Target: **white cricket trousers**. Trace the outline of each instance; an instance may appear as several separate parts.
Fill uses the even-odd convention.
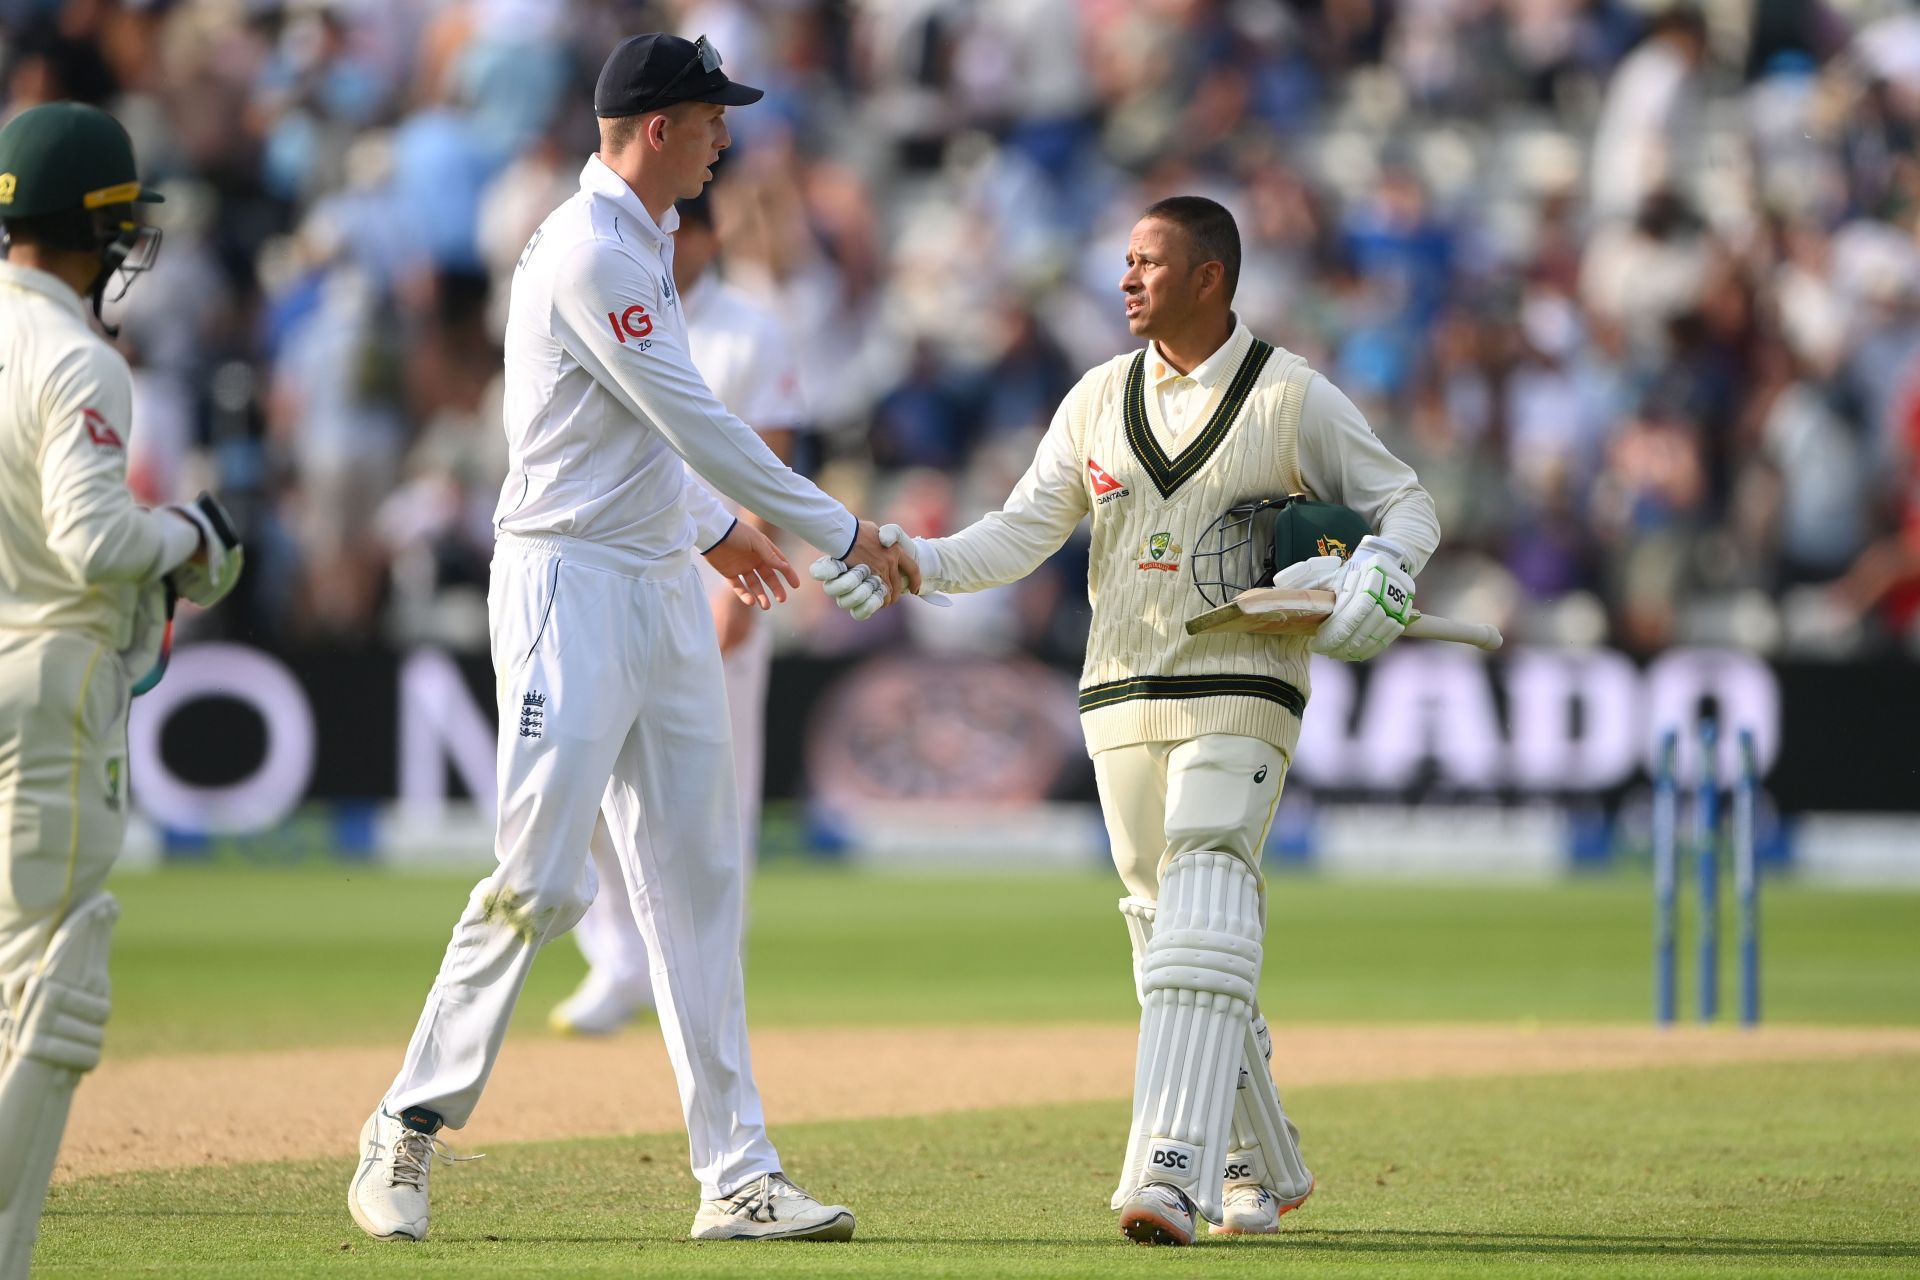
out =
[[[538,947],[574,926],[597,890],[588,848],[597,815],[604,814],[623,878],[621,886],[651,954],[652,990],[687,1123],[692,1168],[704,1199],[716,1199],[781,1166],[767,1135],[749,1056],[740,953],[743,914],[741,848],[720,657],[701,577],[687,554],[651,565],[578,539],[504,536],[497,545],[489,594],[492,651],[499,707],[497,868],[472,891],[385,1106],[430,1108],[457,1130],[472,1116]]]
[[[99,889],[121,851],[126,825],[126,719],[129,701],[128,678],[115,652],[87,637],[65,632],[0,629],[0,996],[10,1007],[71,907]]]
[[[1262,850],[1284,782],[1289,760],[1276,746],[1259,739],[1238,735],[1210,734],[1183,741],[1148,742],[1101,751],[1092,756],[1097,786],[1116,869],[1131,896],[1157,902],[1161,877],[1169,858],[1188,852],[1215,851],[1237,855],[1260,876]]]
[[[48,968],[59,932],[77,905],[93,901],[122,847],[126,819],[126,716],[129,699],[128,677],[114,650],[81,634],[0,628],[0,1280],[26,1280],[39,1221],[73,1098],[84,1069],[23,1054],[22,1022],[35,999],[33,989],[52,977],[105,997],[105,969]]]
[[[733,763],[742,837],[742,868],[750,872],[756,861],[764,776],[765,709],[773,646],[772,629],[757,617],[748,636],[721,657],[733,748]],[[575,928],[574,937],[593,970],[625,988],[644,988],[649,982],[649,953],[626,897],[607,888],[616,855],[604,826],[596,826],[591,850],[603,888]],[[712,584],[722,579],[708,569],[702,573],[713,601]]]

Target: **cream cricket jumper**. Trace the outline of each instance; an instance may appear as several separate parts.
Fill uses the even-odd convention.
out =
[[[1408,552],[1417,573],[1431,554],[1440,535],[1431,500],[1408,467],[1382,447],[1352,403],[1295,355],[1264,343],[1237,322],[1227,343],[1185,376],[1170,368],[1154,345],[1107,362],[1084,375],[1059,408],[1032,466],[1002,508],[949,538],[922,540],[923,570],[935,590],[974,591],[1021,578],[1059,548],[1083,516],[1093,517],[1088,592],[1094,611],[1080,693],[1083,727],[1091,753],[1147,741],[1177,741],[1215,732],[1265,739],[1292,757],[1309,691],[1305,638],[1226,634],[1189,637],[1183,623],[1206,606],[1193,585],[1188,557],[1199,535],[1234,504],[1297,492],[1354,507],[1380,533]]]

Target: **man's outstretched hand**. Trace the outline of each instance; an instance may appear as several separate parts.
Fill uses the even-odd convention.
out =
[[[742,520],[736,522],[725,538],[703,554],[710,564],[726,579],[734,595],[744,603],[766,610],[787,599],[787,584],[796,588],[801,584],[798,574],[776,545],[763,533]]]

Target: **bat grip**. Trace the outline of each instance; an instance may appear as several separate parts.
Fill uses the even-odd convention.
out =
[[[1407,627],[1406,635],[1413,638],[1443,641],[1469,645],[1490,652],[1502,648],[1503,638],[1498,629],[1489,624],[1465,622],[1422,614]]]

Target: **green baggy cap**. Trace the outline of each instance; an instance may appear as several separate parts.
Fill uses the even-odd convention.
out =
[[[1340,504],[1295,497],[1277,510],[1273,530],[1274,564],[1276,571],[1310,558],[1331,555],[1346,559],[1361,540],[1373,532],[1365,518],[1352,509]]]
[[[20,114],[0,130],[0,219],[26,218],[58,213],[87,211],[139,202],[161,202],[164,197],[140,185],[130,137],[117,120],[98,108],[74,101],[38,105]]]

